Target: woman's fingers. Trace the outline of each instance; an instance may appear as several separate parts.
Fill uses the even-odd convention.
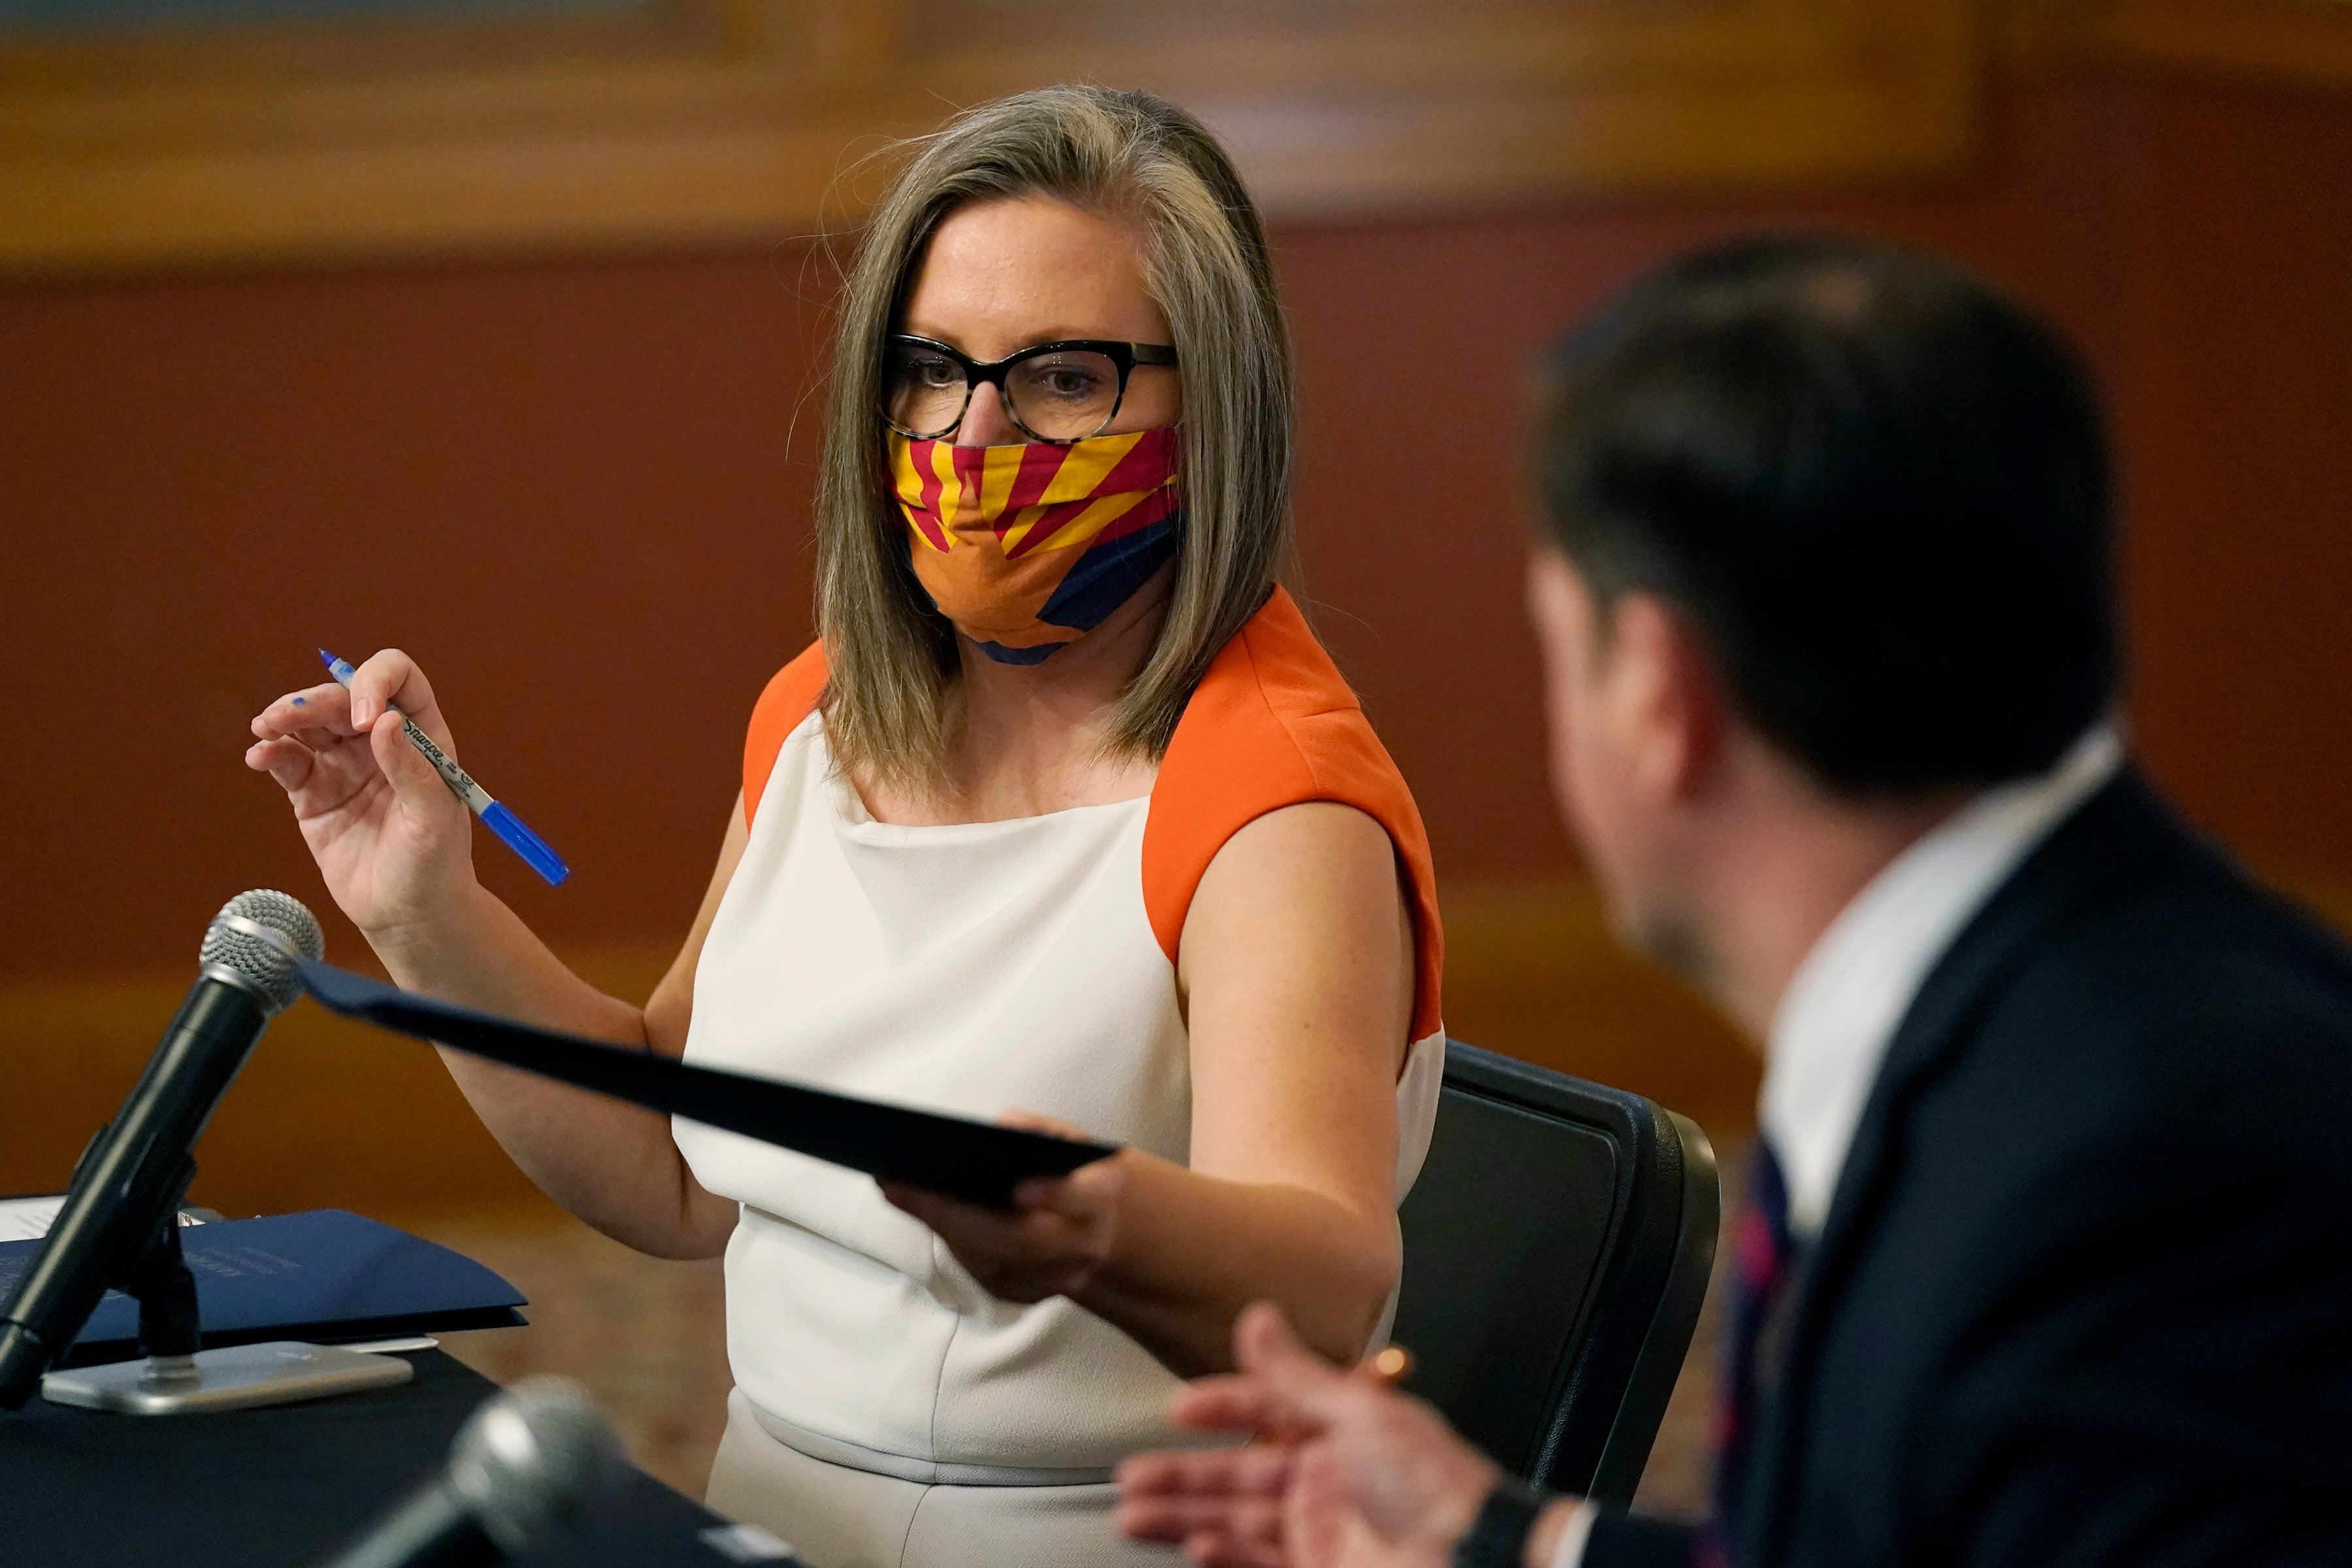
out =
[[[950,1226],[961,1229],[968,1220],[984,1221],[993,1216],[987,1211],[921,1187],[897,1182],[884,1181],[879,1184],[884,1200],[945,1235]]]
[[[363,791],[379,773],[365,739],[336,733],[331,730],[314,730],[258,739],[244,754],[247,766],[268,773],[288,794],[300,820],[338,809]]]
[[[248,767],[266,773],[289,795],[295,794],[308,784],[315,770],[316,758],[310,748],[295,739],[281,736],[257,741],[247,752],[245,759]]]
[[[261,740],[320,732],[345,737],[373,733],[387,712],[397,711],[414,721],[446,751],[454,751],[446,722],[440,714],[428,680],[404,653],[394,648],[373,655],[354,671],[349,688],[331,682],[286,694],[272,702],[252,721],[253,733]]]
[[[1034,1205],[1007,1214],[898,1183],[884,1183],[881,1189],[884,1199],[932,1228],[984,1288],[1003,1299],[1025,1302],[1081,1289],[1108,1254],[1107,1224],[1097,1217]]]
[[[366,737],[375,763],[405,806],[415,811],[429,812],[440,809],[444,801],[462,814],[465,810],[434,765],[407,736],[401,715],[380,710]]]
[[[967,1247],[999,1256],[1045,1258],[1067,1250],[1070,1228],[1068,1217],[1044,1208],[1005,1214],[923,1189],[897,1184],[884,1184],[885,1199],[930,1226],[960,1251]]]
[[[323,798],[296,804],[327,810],[348,799],[379,773],[410,810],[446,812],[442,796],[455,804],[437,771],[407,738],[400,715],[380,700],[362,699],[357,674],[351,690],[332,682],[278,697],[250,721],[257,743],[246,753],[248,765],[268,773],[292,795],[310,786],[324,786]],[[423,678],[397,654],[371,658],[374,684],[382,688],[392,676],[401,678],[393,688],[404,704],[421,697],[437,723]],[[373,706],[373,718],[359,717]]]
[[[1066,1249],[1073,1237],[1102,1215],[1108,1196],[1100,1178],[1082,1184],[1074,1178],[1034,1178],[1016,1185],[1013,1209],[1009,1212],[988,1208],[923,1188],[889,1181],[881,1184],[884,1198],[952,1239],[961,1237],[997,1248],[1049,1257]]]
[[[1028,1256],[1044,1251],[1030,1215],[1003,1214],[925,1189],[897,1183],[884,1183],[880,1188],[885,1200],[933,1229],[976,1274],[983,1274],[985,1262]]]
[[[998,1124],[1082,1142],[1091,1141],[1093,1136],[1075,1124],[1063,1120],[1020,1109],[1005,1110],[998,1119]]]
[[[429,682],[409,656],[398,649],[386,649],[372,655],[354,670],[350,686],[352,721],[360,728],[372,728],[388,709],[395,709],[416,721],[445,750],[450,747],[447,727],[440,713]]]
[[[1061,1177],[1031,1177],[1016,1184],[1013,1194],[1015,1213],[1021,1215],[1051,1215],[1085,1224],[1106,1220],[1115,1212],[1125,1176],[1118,1156],[1113,1155],[1092,1162]]]
[[[261,740],[322,731],[346,737],[357,733],[351,721],[348,695],[341,686],[331,682],[280,696],[251,721],[252,732]]]

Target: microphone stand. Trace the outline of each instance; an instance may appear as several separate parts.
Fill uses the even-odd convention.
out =
[[[184,1379],[192,1373],[194,1355],[201,1350],[201,1320],[194,1277],[186,1262],[180,1235],[179,1205],[194,1170],[193,1161],[184,1163],[184,1177],[173,1184],[170,1198],[148,1239],[137,1254],[120,1288],[139,1301],[139,1347],[147,1359],[147,1373],[158,1380]]]
[[[197,1167],[184,1155],[173,1176],[156,1192],[149,1234],[108,1284],[138,1300],[140,1359],[46,1373],[41,1379],[42,1396],[51,1403],[126,1414],[158,1415],[222,1411],[299,1401],[406,1382],[415,1374],[412,1363],[397,1357],[289,1341],[204,1350],[196,1284],[184,1249],[179,1206]]]
[[[78,1161],[67,1198],[0,1316],[0,1409],[20,1409],[37,1383],[51,1403],[138,1414],[209,1411],[286,1402],[408,1381],[414,1368],[399,1358],[286,1341],[204,1351],[195,1282],[183,1249],[178,1207],[196,1168],[190,1151],[271,1018],[295,997],[295,964],[323,949],[315,919],[297,900],[266,889],[234,899],[208,926],[199,952],[200,973],[138,1082]],[[138,1300],[141,1359],[100,1366],[43,1372],[64,1357],[107,1289],[121,1289]]]

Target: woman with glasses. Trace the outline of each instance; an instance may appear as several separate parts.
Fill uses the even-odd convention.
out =
[[[1148,95],[1066,88],[984,106],[922,142],[870,223],[841,308],[817,514],[820,641],[774,676],[751,718],[742,783],[708,895],[674,968],[642,1010],[592,991],[473,880],[467,813],[400,737],[395,707],[448,742],[425,678],[398,652],[266,710],[249,760],[284,784],[332,892],[404,986],[702,1063],[961,1114],[1081,1131],[1122,1151],[989,1211],[454,1056],[449,1066],[488,1126],[546,1191],[611,1237],[666,1258],[726,1254],[730,1352],[737,1384],[709,1492],[714,1507],[782,1533],[814,1568],[1142,1562],[1109,1524],[1116,1460],[1173,1439],[1162,1412],[1178,1377],[1227,1366],[1239,1309],[1270,1298],[1333,1360],[1354,1361],[1383,1336],[1401,1267],[1395,1208],[1425,1152],[1442,1065],[1440,934],[1426,841],[1410,794],[1276,574],[1289,549],[1290,367],[1265,243],[1254,208],[1222,152],[1189,115]]]

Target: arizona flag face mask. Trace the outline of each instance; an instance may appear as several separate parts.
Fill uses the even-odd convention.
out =
[[[1104,621],[1173,555],[1182,521],[1176,493],[1178,431],[1171,426],[1057,444],[970,447],[889,435],[893,488],[910,529],[913,569],[940,612],[990,658],[1009,664],[1037,664]]]

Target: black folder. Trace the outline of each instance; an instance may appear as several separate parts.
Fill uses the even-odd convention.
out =
[[[406,992],[321,963],[302,961],[300,975],[311,996],[339,1014],[897,1182],[1000,1209],[1010,1208],[1013,1187],[1028,1177],[1061,1175],[1118,1152],[1116,1145],[1073,1140],[854,1097],[785,1081],[693,1066],[651,1051],[609,1045],[525,1026]]]

